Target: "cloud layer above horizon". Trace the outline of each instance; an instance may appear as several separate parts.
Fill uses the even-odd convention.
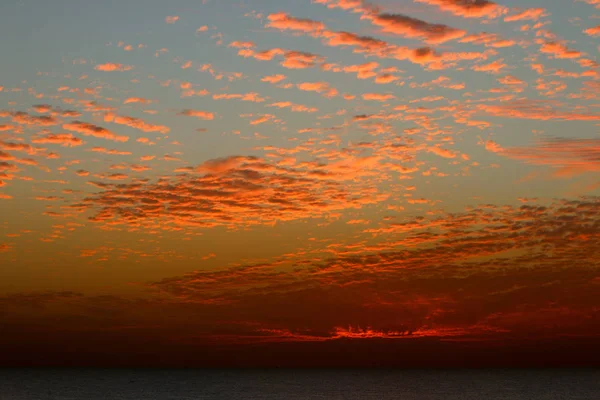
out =
[[[0,87],[0,323],[15,332],[25,326],[35,335],[102,333],[105,329],[178,343],[324,342],[345,339],[409,340],[419,338],[474,343],[496,340],[596,338],[600,329],[600,115],[598,108],[600,3],[593,0],[567,0],[550,4],[541,0],[383,0],[371,3],[359,0],[243,1],[226,0],[130,1],[123,5],[60,1],[64,7],[13,1],[4,6],[0,21],[3,66]]]

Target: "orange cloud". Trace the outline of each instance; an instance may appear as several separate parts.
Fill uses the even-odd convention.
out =
[[[460,43],[467,43],[482,44],[488,47],[501,48],[513,46],[516,43],[512,40],[507,40],[502,38],[496,34],[484,33],[479,33],[475,34],[471,34],[464,37],[459,40]]]
[[[5,111],[0,110],[0,117],[5,118],[10,117],[13,122],[17,124],[23,125],[46,126],[51,126],[56,125],[60,122],[53,116],[49,116],[45,115],[41,116],[34,116],[22,111],[13,112]]]
[[[431,153],[432,153],[444,158],[456,158],[456,154],[453,152],[449,150],[438,147],[431,147],[426,150]]]
[[[368,93],[364,93],[361,97],[365,100],[379,101],[382,102],[387,101],[391,99],[395,99],[396,98],[394,95],[390,94],[369,93]]]
[[[281,13],[270,14],[268,17],[269,22],[264,26],[276,28],[282,30],[291,30],[305,32],[307,33],[312,32],[321,31],[325,29],[325,27],[323,23],[307,19],[295,18],[286,13],[280,12]]]
[[[121,151],[114,149],[107,149],[103,147],[94,147],[90,149],[90,151],[100,153],[111,155],[130,155],[133,153],[126,151]]]
[[[284,55],[284,60],[279,64],[284,67],[290,69],[300,69],[315,67],[315,63],[323,61],[323,58],[314,54],[305,52],[293,51],[287,51]]]
[[[275,115],[266,114],[264,115],[259,117],[251,121],[250,122],[251,125],[258,125],[267,122],[275,117],[273,116]]]
[[[296,84],[297,88],[303,91],[312,91],[320,93],[325,92],[324,95],[327,97],[335,97],[338,93],[336,89],[331,87],[328,82],[305,82],[303,83]]]
[[[152,102],[151,100],[146,99],[138,97],[129,97],[131,98],[127,98],[123,103],[124,104],[137,103],[148,104]]]
[[[399,79],[398,77],[391,74],[380,74],[382,75],[377,75],[375,79],[375,83],[380,84],[385,84],[393,82]]]
[[[250,93],[242,94],[237,93],[231,94],[215,94],[211,97],[216,100],[223,100],[238,99],[242,101],[254,102],[259,103],[266,100],[257,93],[251,92]]]
[[[557,168],[555,176],[569,177],[575,175],[587,172],[600,172],[600,140],[596,139],[577,139],[555,138],[541,139],[536,145],[529,147],[516,147],[504,148],[500,150],[492,149],[502,155],[514,159],[523,161],[530,164],[551,166]]]
[[[442,11],[446,11],[458,16],[469,18],[495,18],[505,13],[507,9],[491,1],[487,0],[414,0],[417,2],[433,5],[439,7]]]
[[[497,60],[491,63],[483,65],[477,65],[471,68],[473,69],[473,70],[481,72],[499,73],[503,69],[507,66],[503,61],[502,58],[501,60]]]
[[[179,113],[179,115],[195,117],[200,119],[207,120],[213,120],[215,116],[214,113],[205,111],[187,109]]]
[[[276,75],[266,76],[261,79],[261,81],[266,82],[272,83],[274,84],[286,79],[286,76],[284,75],[278,74]]]
[[[100,223],[153,226],[166,229],[170,226],[199,227],[269,224],[275,221],[283,221],[322,216],[333,211],[349,208],[359,208],[364,204],[372,204],[383,200],[386,196],[378,195],[374,188],[354,192],[340,181],[355,179],[359,176],[370,173],[375,176],[378,158],[357,158],[322,167],[315,163],[295,168],[272,165],[259,158],[238,156],[220,159],[210,160],[192,169],[188,169],[186,174],[153,183],[122,185],[101,184],[105,190],[84,200],[84,204],[91,209],[96,210],[92,220]],[[168,187],[163,185],[167,180],[171,182]],[[131,213],[134,208],[140,211]]]
[[[600,8],[600,0],[581,0],[588,4],[595,6],[596,8]]]
[[[596,26],[596,27],[589,28],[583,31],[588,35],[592,36],[596,36],[600,35],[600,26]]]
[[[531,20],[536,21],[540,18],[547,15],[545,9],[541,8],[529,8],[531,9],[526,9],[518,13],[513,15],[507,16],[504,19],[505,22],[511,22],[527,20]]]
[[[42,144],[43,143],[54,144],[58,144],[64,147],[73,147],[80,146],[85,143],[85,142],[71,134],[49,134],[40,137],[36,137],[31,140],[32,143]]]
[[[531,100],[519,100],[500,105],[480,105],[476,108],[486,113],[494,116],[516,118],[538,120],[546,121],[551,120],[561,120],[600,121],[600,115],[588,114],[561,110],[556,107],[554,103],[541,100],[537,101]]]
[[[63,129],[64,129],[80,133],[85,135],[114,141],[119,142],[125,142],[129,140],[129,137],[125,136],[121,136],[114,133],[106,129],[89,123],[78,121],[72,121],[74,122],[62,125]]]
[[[157,132],[165,134],[170,132],[170,128],[162,125],[156,125],[147,123],[141,119],[127,116],[122,116],[109,112],[104,115],[104,121],[127,126],[136,129],[140,130],[144,132]]]
[[[119,71],[128,71],[134,68],[133,67],[133,66],[126,65],[113,63],[104,63],[106,64],[102,64],[96,65],[94,69],[100,71],[108,72]]]
[[[466,34],[466,31],[454,28],[441,24],[431,24],[421,20],[400,14],[379,14],[372,16],[362,16],[368,19],[375,25],[380,26],[384,32],[392,33],[406,37],[422,39],[429,43],[439,44],[462,37]]]
[[[24,143],[7,142],[7,141],[0,140],[0,148],[11,151],[15,151],[26,152],[29,154],[36,154],[40,149],[32,147],[31,145]]]
[[[319,110],[317,108],[305,106],[305,105],[290,103],[292,102],[277,102],[267,105],[270,107],[285,108],[289,108],[291,111],[296,112],[306,112],[311,113],[316,112]]]
[[[511,75],[507,75],[503,77],[498,79],[498,82],[505,85],[523,85],[527,86],[527,83]]]
[[[256,47],[255,43],[250,41],[234,41],[229,44],[228,47],[241,48],[252,48]]]
[[[578,51],[570,49],[563,44],[556,42],[546,42],[541,46],[540,51],[543,53],[550,54],[554,56],[554,58],[561,59],[565,59],[578,58],[582,56],[582,53]]]

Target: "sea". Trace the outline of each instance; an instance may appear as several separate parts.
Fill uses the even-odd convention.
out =
[[[243,369],[239,370],[181,369],[0,369],[0,400],[119,400],[274,399],[293,400],[297,399],[404,400],[529,400],[545,399],[550,400],[600,399],[600,369],[520,369],[446,370],[318,369]]]

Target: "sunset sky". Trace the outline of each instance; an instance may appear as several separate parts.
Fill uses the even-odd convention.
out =
[[[569,354],[572,365],[600,354],[600,68],[600,0],[378,0],[377,4],[353,0],[58,0],[54,1],[4,0],[0,5],[0,332],[0,364],[39,365],[329,365],[333,356],[343,365],[430,365],[443,358],[444,365],[461,365],[460,356],[504,365],[556,359],[552,354]]]

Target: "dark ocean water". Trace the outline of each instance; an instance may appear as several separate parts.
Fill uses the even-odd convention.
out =
[[[113,370],[89,369],[75,370],[71,369],[0,369],[0,400],[66,399],[73,400],[97,400],[126,399],[130,400],[205,399],[325,399],[472,400],[497,400],[577,399],[600,400],[600,370],[581,369],[565,370],[323,370],[148,370],[123,369]]]

